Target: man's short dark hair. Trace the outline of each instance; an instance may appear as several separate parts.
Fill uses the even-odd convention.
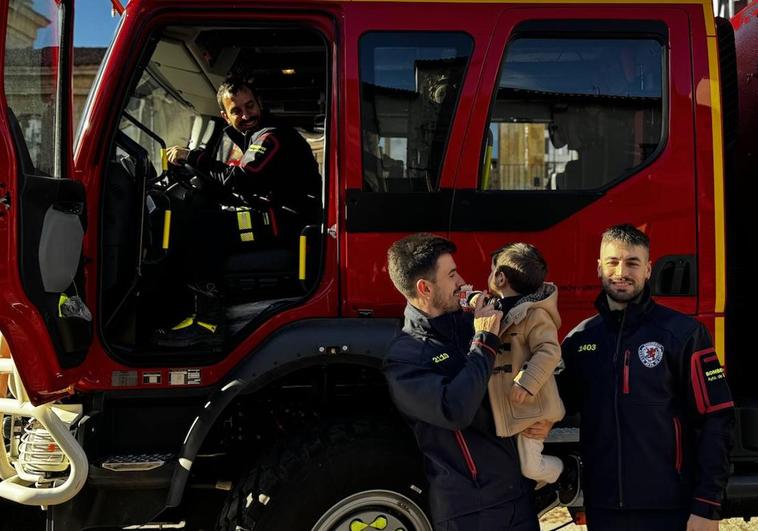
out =
[[[222,111],[226,111],[223,101],[224,97],[227,93],[233,95],[237,94],[241,89],[245,88],[251,91],[256,99],[258,95],[255,87],[252,81],[249,79],[239,75],[229,75],[219,87],[217,93],[217,101],[219,106]]]
[[[602,245],[612,242],[619,242],[629,246],[641,246],[649,251],[650,243],[648,236],[643,232],[630,224],[618,224],[607,229],[602,233],[601,244]]]
[[[543,284],[547,274],[547,262],[536,247],[527,243],[518,242],[508,244],[492,253],[492,263],[496,268],[496,272],[504,274],[512,288],[522,296],[536,292]]]
[[[388,268],[390,277],[395,287],[407,298],[413,299],[417,296],[415,286],[418,279],[432,280],[437,270],[437,262],[440,256],[454,253],[457,249],[453,242],[444,238],[428,233],[418,233],[401,239],[393,243],[388,250]]]

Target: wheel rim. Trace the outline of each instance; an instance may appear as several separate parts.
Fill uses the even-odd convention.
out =
[[[354,494],[341,500],[324,513],[311,531],[372,531],[376,530],[393,531],[432,531],[431,525],[425,514],[418,505],[407,497],[397,492],[384,490],[371,490]]]

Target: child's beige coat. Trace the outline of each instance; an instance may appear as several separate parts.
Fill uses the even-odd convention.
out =
[[[545,282],[538,291],[519,300],[504,318],[500,334],[502,345],[496,356],[494,372],[489,382],[489,394],[498,436],[511,436],[519,433],[537,421],[541,420],[558,421],[564,417],[565,410],[558,393],[554,372],[561,360],[561,351],[557,333],[561,322],[557,307],[557,286]],[[512,404],[509,398],[514,380],[532,394],[521,404]]]

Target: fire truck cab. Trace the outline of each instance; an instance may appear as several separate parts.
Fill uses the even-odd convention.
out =
[[[713,16],[710,1],[449,2],[305,0],[227,1],[130,0],[77,128],[72,119],[73,0],[1,0],[0,9],[3,92],[0,116],[0,328],[8,357],[0,358],[0,372],[9,375],[9,397],[0,399],[4,444],[0,456],[0,498],[43,507],[56,529],[120,528],[160,522],[196,529],[341,530],[370,528],[430,531],[422,463],[414,441],[390,401],[380,370],[386,347],[399,329],[404,301],[391,285],[386,268],[386,248],[403,235],[428,230],[454,240],[459,271],[475,286],[485,286],[491,251],[512,240],[530,241],[543,251],[560,292],[561,336],[590,314],[599,287],[595,269],[600,233],[609,225],[627,221],[643,229],[652,240],[652,291],[660,302],[699,319],[709,328],[731,384],[738,412],[738,431],[724,515],[758,515],[758,401],[752,381],[758,362],[749,352],[747,301],[755,289],[736,284],[745,270],[747,170],[732,163],[738,132],[737,64],[732,26]],[[225,217],[237,243],[217,260],[223,267],[227,332],[223,345],[195,348],[155,347],[151,331],[177,323],[186,307],[178,246],[200,245],[188,219],[210,193],[197,169],[166,164],[167,147],[202,148],[218,160],[234,164],[242,155],[225,134],[215,90],[231,71],[251,77],[266,109],[296,129],[310,145],[321,175],[320,224],[302,224],[299,240],[282,241],[270,232],[277,207],[232,194],[214,205]],[[754,9],[744,23],[739,31],[756,31]]]

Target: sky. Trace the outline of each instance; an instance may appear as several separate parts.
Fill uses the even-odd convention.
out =
[[[111,0],[75,0],[74,21],[74,46],[106,47],[110,44],[120,19],[118,15],[111,17]],[[126,0],[121,0],[121,4],[125,4]]]

